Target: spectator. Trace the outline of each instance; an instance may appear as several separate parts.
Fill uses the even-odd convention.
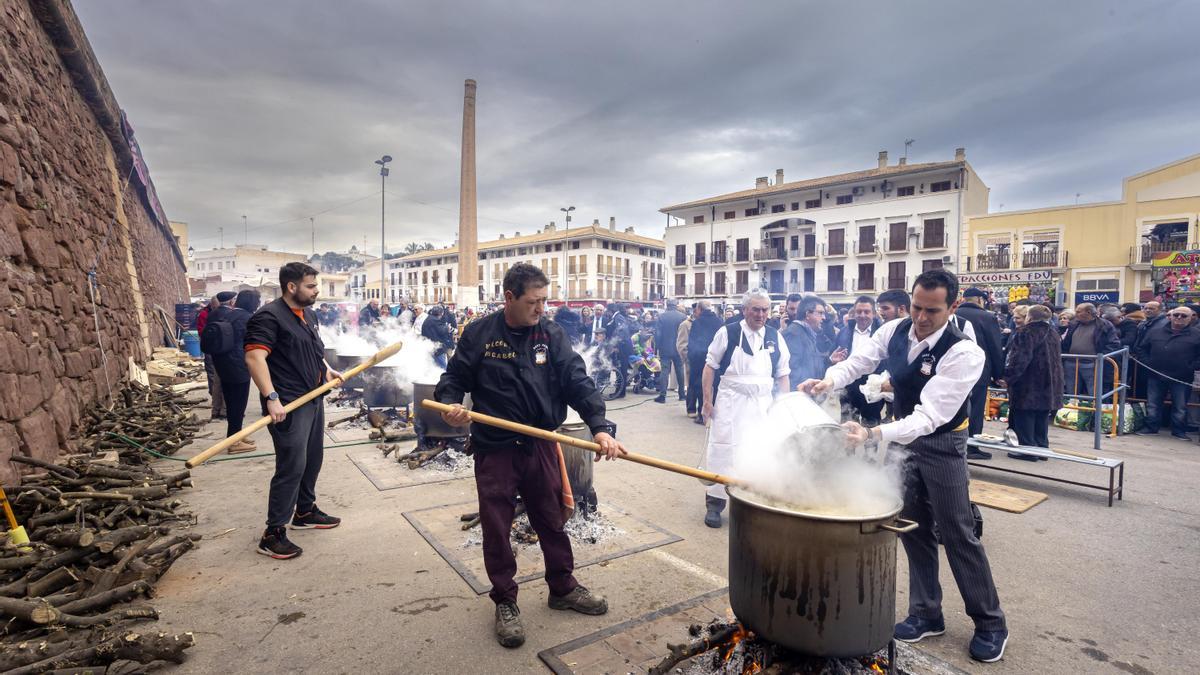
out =
[[[909,295],[906,291],[899,289],[891,289],[880,294],[876,300],[877,311],[881,321],[885,323],[900,318],[905,318],[909,315],[910,299]]]
[[[411,326],[415,318],[413,310],[408,305],[403,305],[398,317],[402,327],[406,327]]]
[[[565,304],[556,310],[553,320],[555,323],[561,326],[571,342],[573,348],[578,348],[582,342],[581,321],[581,316]]]
[[[1014,310],[1014,318],[1022,323],[1013,334],[1003,375],[1008,388],[1009,420],[1021,445],[1049,448],[1048,429],[1050,415],[1060,407],[1063,387],[1063,369],[1061,355],[1061,341],[1050,321],[1053,315],[1047,307],[1040,305],[1022,306],[1014,309],[1025,309],[1026,318],[1018,319]],[[1036,456],[1010,452],[1010,457],[1032,461],[1040,459]]]
[[[358,325],[361,327],[371,326],[379,323],[381,315],[379,299],[371,299],[360,311],[358,321]]]
[[[681,399],[687,402],[687,390],[686,383],[690,382],[690,371],[687,357],[690,331],[694,321],[693,312],[687,312],[684,322],[681,322],[676,334],[676,351],[680,356],[680,360],[683,365],[685,387],[680,388]],[[690,416],[694,414],[694,410],[687,413]]]
[[[1075,312],[1069,309],[1065,309],[1058,313],[1058,330],[1061,335],[1065,335],[1071,323],[1075,318]]]
[[[433,354],[433,360],[440,367],[444,369],[447,364],[449,352],[453,349],[454,344],[451,331],[444,317],[445,311],[443,307],[436,305],[429,310],[421,329],[421,335],[435,343],[437,347]]]
[[[881,324],[875,314],[875,302],[873,298],[864,295],[857,298],[849,313],[852,317],[846,328],[837,335],[837,349],[831,356],[831,362],[838,363],[868,347],[871,337]],[[868,404],[859,386],[865,384],[868,376],[865,375],[850,383],[843,391],[843,402],[853,407],[865,425],[874,426],[880,424],[883,401]],[[882,373],[885,367],[881,362],[874,373]]]
[[[689,379],[686,405],[689,413],[696,412],[695,422],[702,425],[705,423],[701,408],[703,400],[703,376],[704,364],[709,347],[716,333],[722,326],[722,321],[712,309],[711,303],[706,300],[700,300],[693,307],[693,320],[688,339],[688,355]]]
[[[737,316],[732,305],[728,305],[725,309],[723,317],[725,324],[739,322],[741,318]]]
[[[611,354],[610,360],[616,376],[616,390],[605,399],[612,400],[622,398],[626,395],[626,389],[628,382],[628,371],[631,357],[633,353],[632,338],[635,328],[625,306],[620,303],[615,303],[608,308],[612,311],[609,320],[605,325],[606,345]]]
[[[658,395],[654,401],[658,403],[665,403],[669,379],[674,368],[678,400],[686,401],[686,391],[683,362],[677,347],[679,328],[686,318],[678,309],[677,300],[666,300],[666,309],[655,321],[655,343],[662,368],[658,384]]]
[[[1116,329],[1110,322],[1100,319],[1097,315],[1095,306],[1090,303],[1080,303],[1075,310],[1075,319],[1068,328],[1063,338],[1062,351],[1064,358],[1064,365],[1067,393],[1079,396],[1095,396],[1097,389],[1103,390],[1102,386],[1098,388],[1095,382],[1096,369],[1091,358],[1070,358],[1066,355],[1090,356],[1103,355],[1120,349],[1121,345]]]
[[[592,344],[600,342],[596,337],[596,333],[603,333],[606,322],[606,308],[604,304],[596,303],[593,308],[592,325],[588,333],[592,338]]]
[[[589,347],[592,343],[593,331],[594,325],[592,308],[589,306],[584,306],[580,311],[580,336],[584,347]]]
[[[827,353],[823,353],[819,346],[823,337],[822,330],[826,316],[826,307],[820,298],[813,296],[803,296],[793,294],[788,296],[785,306],[790,321],[780,335],[788,346],[790,362],[789,384],[792,391],[799,383],[809,379],[823,378],[828,365]]]
[[[975,341],[985,353],[986,361],[984,369],[970,396],[969,424],[968,431],[970,437],[982,433],[986,407],[988,386],[995,380],[1002,378],[1005,366],[1005,358],[1003,350],[1003,341],[998,324],[994,316],[984,309],[983,305],[987,297],[987,292],[978,288],[968,288],[963,294],[962,302],[954,313],[970,323],[975,333]]]
[[[428,316],[425,306],[423,304],[417,303],[413,307],[414,316],[412,326],[414,331],[418,334],[422,334],[422,327]]]
[[[217,420],[226,419],[226,415],[223,395],[220,385],[219,376],[215,368],[212,356],[205,352],[204,359],[207,387],[210,396],[211,406],[211,420]],[[232,292],[228,291],[213,296],[205,307],[198,313],[196,323],[198,335],[202,335],[210,315],[220,307],[221,303],[220,296],[224,293],[229,293],[231,297],[237,297]]]
[[[1180,306],[1167,312],[1168,323],[1154,326],[1145,335],[1139,347],[1139,357],[1151,370],[1148,380],[1147,393],[1147,413],[1143,429],[1136,432],[1141,435],[1157,435],[1161,422],[1165,398],[1169,393],[1171,400],[1171,418],[1172,436],[1188,441],[1186,427],[1187,405],[1190,395],[1195,371],[1200,368],[1200,328],[1193,323],[1197,315],[1191,308]]]
[[[1167,323],[1167,317],[1162,311],[1160,302],[1151,301],[1144,304],[1142,312],[1145,319],[1138,325],[1134,345],[1130,351],[1136,355],[1140,350],[1140,346],[1148,331],[1158,325]],[[1149,374],[1142,365],[1135,362],[1132,369],[1132,385],[1135,398],[1146,399]]]

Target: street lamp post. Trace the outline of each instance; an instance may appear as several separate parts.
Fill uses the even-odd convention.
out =
[[[380,166],[381,186],[381,283],[380,302],[384,302],[384,298],[387,278],[386,273],[385,221],[386,178],[389,174],[389,170],[386,165],[394,159],[389,155],[384,155],[379,159],[374,162]]]
[[[244,228],[244,239],[243,244],[248,246],[248,224],[247,217],[244,213],[242,216]]]
[[[571,212],[575,210],[574,206],[559,208],[565,215],[565,231],[568,235],[563,238],[563,268],[562,285],[561,289],[564,302],[565,305],[568,299],[567,289],[568,285],[567,256],[567,252],[569,248],[569,226],[571,219]]]

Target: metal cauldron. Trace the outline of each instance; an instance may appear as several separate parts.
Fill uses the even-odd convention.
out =
[[[336,348],[326,346],[324,349],[324,359],[332,368],[337,368],[338,364],[337,359],[338,353]]]
[[[829,413],[808,394],[801,392],[792,392],[778,397],[771,405],[768,414],[772,428],[779,429],[793,429],[787,441],[798,447],[810,449],[819,448],[824,451],[834,448],[845,448],[845,432]]]
[[[336,359],[336,367],[338,371],[343,373],[369,359],[371,355],[357,355],[338,353]],[[343,388],[354,391],[361,391],[364,386],[364,379],[362,373],[344,382]]]
[[[367,407],[399,408],[407,406],[410,401],[410,397],[404,387],[400,383],[401,368],[397,366],[376,365],[367,369],[361,374],[362,384],[364,390],[363,401]]]
[[[458,427],[447,424],[442,418],[441,413],[421,406],[419,402],[427,399],[436,400],[434,396],[436,384],[432,383],[413,383],[413,400],[419,403],[415,407],[416,425],[420,427],[419,432],[423,437],[436,438],[461,438],[469,435],[469,426]],[[467,409],[471,407],[469,400],[463,402]]]
[[[597,507],[598,500],[593,486],[595,454],[590,451],[563,444],[562,449],[568,480],[576,502],[577,511],[583,512],[593,510]],[[586,441],[593,441],[593,435],[588,427],[573,409],[568,408],[567,418],[556,432]]]
[[[912,531],[917,523],[897,519],[901,503],[886,512],[860,517],[808,513],[777,505],[745,489],[730,486],[729,593],[732,612],[749,629],[764,638],[806,655],[841,658],[867,655],[884,648],[892,638],[895,619],[896,533]]]

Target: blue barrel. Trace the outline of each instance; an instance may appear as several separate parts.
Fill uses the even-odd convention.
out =
[[[192,330],[182,332],[182,336],[183,346],[185,351],[192,356],[197,357],[201,356],[200,339],[198,331]]]

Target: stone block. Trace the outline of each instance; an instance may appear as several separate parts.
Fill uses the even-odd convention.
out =
[[[82,377],[87,374],[90,368],[84,356],[77,352],[70,352],[63,355],[64,369],[65,374],[69,377],[75,378]]]
[[[21,450],[28,456],[46,461],[54,461],[58,456],[60,447],[53,419],[45,409],[40,408],[17,423],[17,429],[21,439]]]
[[[15,468],[9,460],[13,454],[18,452],[20,444],[20,438],[14,425],[0,422],[0,482],[4,485],[15,485],[19,483],[19,475]]]
[[[20,387],[20,415],[26,415],[39,406],[45,401],[46,397],[44,394],[40,376],[35,374],[30,375],[23,375],[19,377]]]
[[[16,149],[7,143],[0,143],[0,185],[13,186],[17,184],[20,174],[20,167],[19,158]]]
[[[35,265],[44,269],[54,269],[60,266],[59,249],[52,236],[46,230],[30,228],[21,233],[26,255]]]
[[[24,247],[20,236],[14,209],[9,203],[0,203],[0,256],[15,257],[23,257]]]

